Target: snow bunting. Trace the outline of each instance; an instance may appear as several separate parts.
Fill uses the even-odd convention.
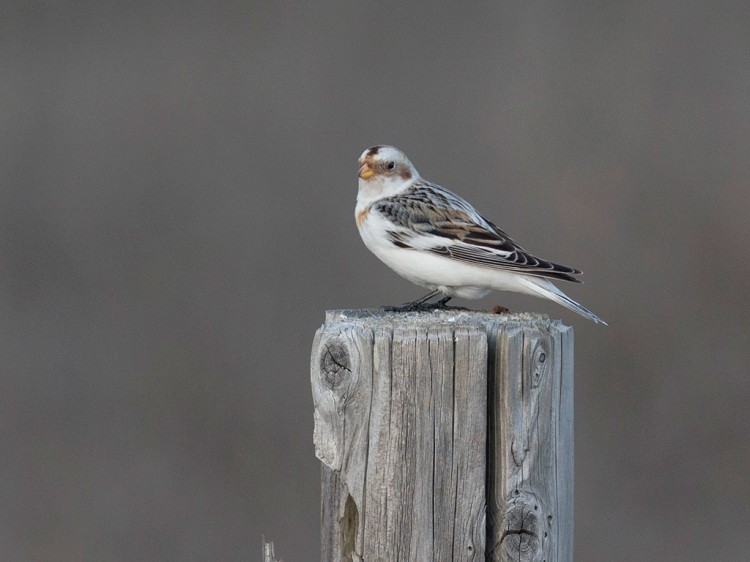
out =
[[[582,271],[537,258],[518,245],[504,232],[481,216],[468,202],[446,189],[423,179],[403,152],[393,146],[374,146],[364,151],[359,160],[359,186],[355,213],[356,223],[364,243],[376,256],[400,275],[418,285],[430,290],[430,294],[399,308],[405,310],[444,307],[453,296],[476,300],[492,290],[514,291],[552,300],[597,323],[606,323],[591,312],[564,294],[550,280],[580,281],[575,278]],[[440,293],[445,296],[435,304],[425,304]]]

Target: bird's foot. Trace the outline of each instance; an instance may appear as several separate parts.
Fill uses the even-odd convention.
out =
[[[450,295],[435,302],[431,303],[425,302],[424,298],[414,301],[406,303],[400,306],[382,306],[381,309],[386,311],[397,312],[422,312],[438,310],[470,310],[463,307],[456,307],[448,306],[447,304],[451,299]]]

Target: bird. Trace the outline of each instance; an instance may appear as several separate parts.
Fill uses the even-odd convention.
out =
[[[404,152],[394,146],[378,145],[365,149],[358,161],[358,192],[355,210],[356,225],[366,247],[399,275],[431,292],[426,295],[398,307],[385,307],[392,310],[415,311],[448,308],[447,303],[454,297],[473,299],[481,298],[493,290],[517,292],[551,300],[597,323],[607,324],[601,318],[566,295],[551,281],[566,281],[579,283],[580,270],[538,258],[524,249],[502,230],[485,218],[468,202],[451,191],[422,178]],[[440,295],[444,297],[433,303],[427,302]]]

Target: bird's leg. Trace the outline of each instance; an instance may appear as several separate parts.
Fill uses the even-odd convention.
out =
[[[434,303],[425,304],[421,305],[421,310],[452,310],[456,311],[463,310],[471,310],[463,307],[459,307],[449,306],[446,304],[451,300],[452,296],[447,296]]]
[[[451,296],[446,296],[438,301],[438,302],[435,304],[441,308],[446,308],[447,304],[452,298]]]
[[[442,310],[451,309],[452,307],[447,306],[447,302],[451,301],[452,296],[445,296],[445,297],[436,302],[432,303],[425,303],[421,305],[422,309],[429,310]]]
[[[387,311],[406,312],[441,310],[470,310],[463,307],[451,307],[446,304],[453,298],[450,296],[446,296],[434,303],[427,303],[430,299],[440,294],[440,290],[436,290],[414,301],[406,303],[400,306],[395,307],[391,306],[383,306],[382,309]]]
[[[419,307],[423,305],[426,305],[427,301],[440,294],[440,290],[434,290],[428,294],[416,300],[409,303],[405,303],[402,307],[412,307],[414,306]],[[446,302],[451,298],[448,296]]]
[[[404,304],[400,306],[383,306],[382,309],[388,311],[396,311],[400,312],[424,310],[431,308],[430,305],[426,305],[425,303],[432,298],[438,295],[441,291],[435,290],[418,299]]]

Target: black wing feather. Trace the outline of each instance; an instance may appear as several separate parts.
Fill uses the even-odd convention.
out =
[[[389,232],[392,243],[400,248],[415,249],[409,239],[422,235],[433,235],[451,242],[421,249],[438,255],[466,263],[504,270],[516,271],[523,274],[580,283],[573,275],[581,274],[580,270],[538,258],[525,250],[503,231],[477,213],[467,202],[441,187],[423,182],[400,194],[383,199],[373,204],[374,208],[393,223],[396,228]]]

